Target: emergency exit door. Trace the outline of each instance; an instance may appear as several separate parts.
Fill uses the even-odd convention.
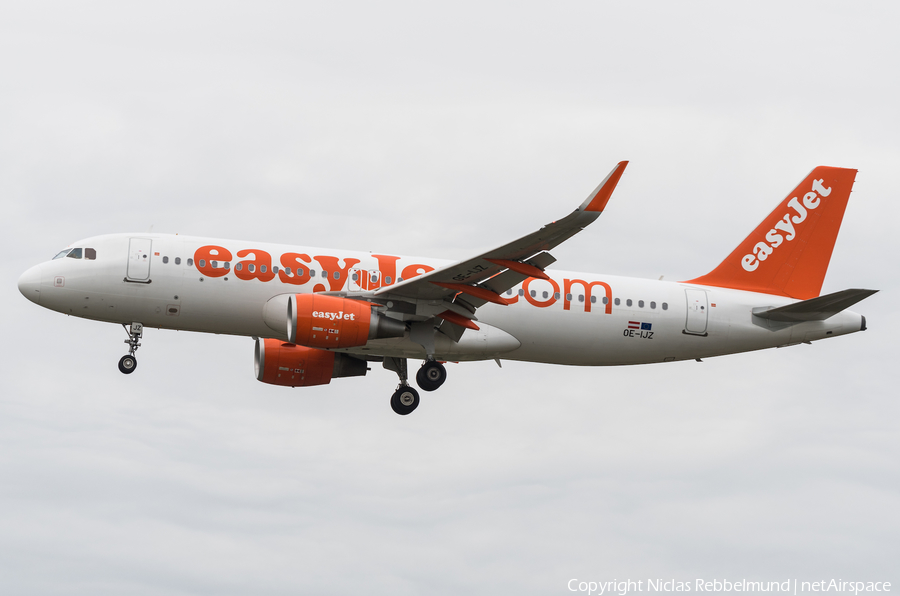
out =
[[[687,312],[685,328],[685,333],[700,335],[705,335],[707,331],[708,319],[708,301],[706,290],[686,289]]]

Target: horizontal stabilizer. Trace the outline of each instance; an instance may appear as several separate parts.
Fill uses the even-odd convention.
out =
[[[799,322],[825,320],[876,293],[879,290],[855,289],[849,289],[780,307],[769,309],[753,309],[753,315],[773,321],[794,323]]]

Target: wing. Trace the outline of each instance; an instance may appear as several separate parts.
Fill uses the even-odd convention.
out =
[[[436,316],[463,328],[476,329],[474,311],[485,303],[508,304],[500,294],[530,277],[547,278],[543,269],[557,260],[547,252],[573,236],[597,219],[604,209],[628,162],[622,160],[576,210],[562,219],[549,223],[537,231],[479,255],[377,290],[369,296],[373,298],[398,300],[426,304],[416,313],[425,316]]]

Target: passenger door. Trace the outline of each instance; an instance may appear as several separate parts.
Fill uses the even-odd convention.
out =
[[[129,238],[129,247],[126,277],[126,281],[149,283],[150,279],[150,269],[152,240],[145,238]]]

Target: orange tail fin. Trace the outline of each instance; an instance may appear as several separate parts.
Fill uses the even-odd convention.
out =
[[[730,288],[785,296],[805,300],[819,296],[857,170],[821,166],[814,169],[780,205],[713,271],[686,283]]]

